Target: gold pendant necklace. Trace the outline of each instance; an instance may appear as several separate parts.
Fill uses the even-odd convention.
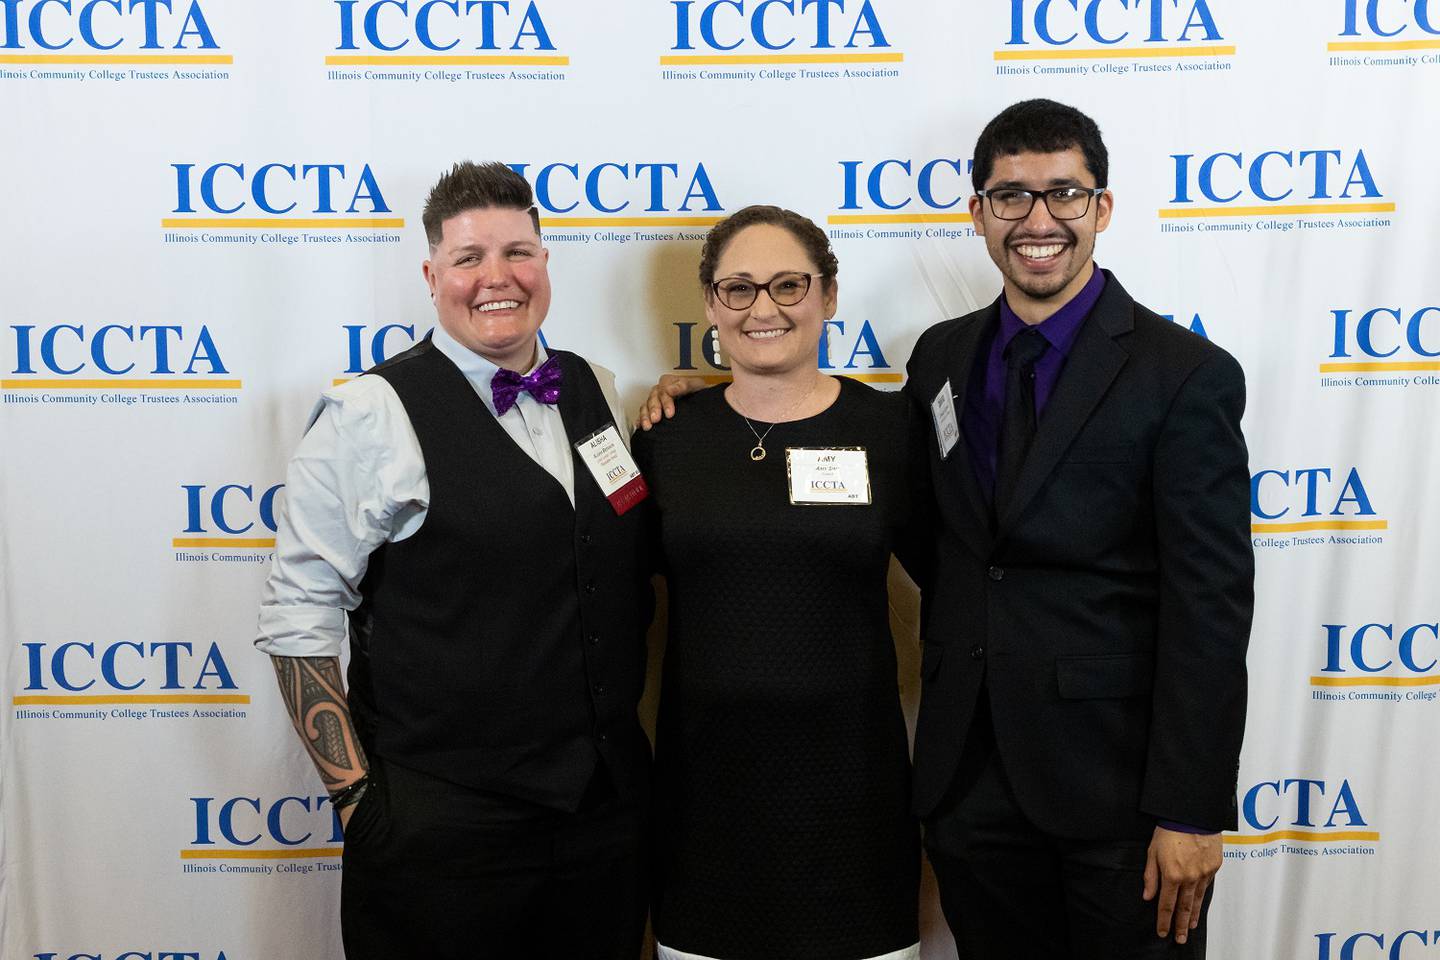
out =
[[[778,423],[784,421],[796,410],[800,407],[813,391],[820,378],[817,373],[810,386],[798,399],[787,408],[778,420],[769,424],[763,434],[756,430],[754,426],[744,412],[740,411],[742,418],[756,439],[756,445],[750,450],[749,455],[752,462],[763,461],[767,455],[764,445],[765,439]],[[736,401],[737,409],[739,405],[737,397]]]

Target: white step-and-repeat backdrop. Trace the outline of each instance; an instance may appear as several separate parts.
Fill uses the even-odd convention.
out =
[[[418,267],[426,252],[418,214],[428,185],[455,159],[502,160],[522,168],[543,205],[555,292],[546,338],[615,368],[630,406],[661,371],[723,375],[694,281],[701,236],[720,215],[756,201],[804,211],[829,230],[841,263],[841,300],[822,361],[832,370],[895,386],[919,332],[995,297],[999,279],[965,216],[970,152],[982,123],[1009,102],[1040,95],[1076,104],[1099,120],[1111,151],[1115,217],[1096,252],[1142,302],[1233,352],[1247,369],[1258,590],[1249,727],[1241,770],[1242,829],[1227,839],[1214,912],[1213,956],[1251,960],[1440,959],[1434,731],[1440,721],[1440,517],[1432,487],[1440,467],[1440,175],[1440,5],[1421,0],[630,0],[621,4],[565,0],[0,0],[0,430],[0,627],[3,631],[0,950],[5,958],[336,958],[339,835],[321,787],[285,718],[267,659],[250,647],[285,461],[320,390],[407,346],[434,323]],[[949,955],[943,929],[928,906],[926,958]]]

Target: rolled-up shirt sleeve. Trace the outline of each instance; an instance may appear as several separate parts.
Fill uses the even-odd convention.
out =
[[[419,444],[399,399],[384,378],[365,376],[324,394],[287,470],[285,489],[276,518],[276,550],[273,565],[263,591],[256,644],[261,651],[278,656],[339,657],[346,632],[346,614],[360,604],[359,588],[373,551],[386,542],[402,540],[417,531],[428,508],[429,488]]]

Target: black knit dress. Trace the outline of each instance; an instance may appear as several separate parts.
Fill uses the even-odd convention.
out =
[[[903,398],[844,379],[836,403],[813,418],[775,425],[766,440],[767,459],[753,463],[748,453],[757,439],[716,387],[682,399],[677,417],[635,437],[635,456],[658,501],[669,594],[669,628],[656,742],[656,892],[653,917],[657,939],[667,947],[722,960],[858,960],[909,947],[917,941],[918,826],[909,813],[909,764],[887,608],[887,567],[898,537],[910,521],[911,427]],[[872,505],[791,505],[787,486],[786,447],[863,447],[867,452]]]

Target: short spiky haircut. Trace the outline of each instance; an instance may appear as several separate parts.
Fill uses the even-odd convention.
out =
[[[754,205],[745,207],[716,224],[708,233],[702,247],[699,276],[708,298],[720,256],[738,233],[747,227],[760,224],[777,226],[789,232],[804,249],[819,270],[822,291],[828,291],[833,286],[838,270],[838,263],[825,232],[807,217],[790,210],[771,205]]]
[[[428,195],[422,215],[422,221],[430,248],[438,246],[442,238],[442,225],[447,220],[472,209],[495,208],[522,210],[529,213],[537,235],[540,231],[539,214],[533,203],[533,195],[529,184],[522,176],[506,165],[498,162],[478,164],[468,161],[462,161],[454,164],[451,170],[441,175]]]
[[[1108,154],[1097,125],[1091,118],[1075,108],[1047,99],[1033,99],[1020,102],[1008,107],[990,121],[980,134],[973,152],[972,182],[978,193],[992,174],[996,158],[1026,152],[1051,153],[1077,148],[1082,152],[1087,167],[1096,180],[1097,187],[1108,187]]]

